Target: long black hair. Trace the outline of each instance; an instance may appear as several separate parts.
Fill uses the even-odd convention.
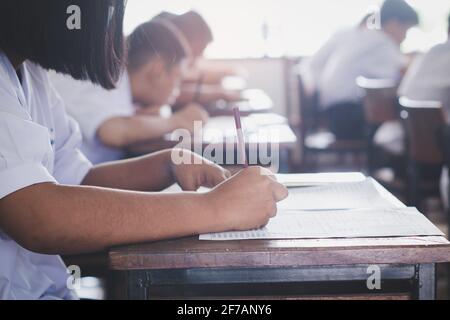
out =
[[[122,69],[125,52],[123,34],[124,0],[0,0],[0,50],[5,52],[36,63],[47,69],[52,69],[58,72],[69,74],[76,79],[83,80],[90,80],[108,89],[113,88],[119,77]],[[80,28],[70,28],[67,23],[72,13],[68,8],[79,7],[80,19]]]

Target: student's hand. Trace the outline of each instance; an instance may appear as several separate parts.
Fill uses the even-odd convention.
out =
[[[208,160],[203,158],[198,155],[186,150],[175,150],[172,152],[181,152],[177,155],[183,154],[183,159],[189,159],[189,164],[172,164],[172,172],[176,181],[184,191],[196,191],[201,187],[213,188],[231,177],[231,173],[228,171]]]
[[[217,214],[217,218],[227,229],[235,231],[243,231],[261,228],[266,225],[277,213],[277,203],[288,196],[288,190],[284,186],[277,182],[275,177],[268,170],[258,167],[251,167],[242,171],[230,179],[226,181],[207,194],[210,205],[214,209]]]
[[[246,100],[247,99],[243,97],[242,92],[243,91],[235,90],[231,90],[223,89],[221,93],[220,94],[220,99],[224,100],[227,102],[238,102]]]
[[[209,117],[208,113],[199,105],[193,103],[188,105],[173,115],[173,119],[175,127],[179,129],[186,129],[193,133],[194,129],[194,122],[199,121],[204,125],[208,121]]]

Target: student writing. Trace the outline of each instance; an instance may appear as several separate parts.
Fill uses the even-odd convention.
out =
[[[276,212],[276,202],[287,196],[287,190],[268,175],[262,175],[259,168],[250,168],[229,179],[228,171],[204,160],[201,165],[173,165],[170,151],[164,151],[146,157],[92,167],[79,150],[81,138],[77,124],[65,112],[63,102],[51,87],[45,68],[69,74],[76,79],[90,80],[107,88],[113,88],[122,71],[124,49],[122,28],[124,5],[123,0],[43,0],[39,1],[17,0],[2,0],[0,4],[0,239],[0,280],[0,299],[71,299],[76,297],[66,286],[67,274],[64,265],[58,255],[91,252],[122,244],[171,238],[218,231],[252,229],[265,225]],[[76,4],[84,14],[81,27],[75,31],[66,28],[67,8]],[[166,194],[154,193],[178,181],[184,190],[194,190],[203,185],[215,188],[210,192],[205,194],[190,193]],[[191,158],[198,157],[185,151]]]

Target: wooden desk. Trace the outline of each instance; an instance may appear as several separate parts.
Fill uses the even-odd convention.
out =
[[[240,102],[233,103],[229,103],[225,101],[219,101],[207,107],[207,110],[211,116],[233,116],[233,111],[232,109],[234,106],[238,106],[240,110],[242,116],[247,116],[256,113],[266,113],[273,109],[274,105],[272,100],[264,91],[257,89],[249,89],[243,91],[242,95],[245,100]]]
[[[343,239],[242,241],[221,242],[199,241],[196,237],[115,248],[110,251],[110,267],[126,276],[123,289],[129,299],[208,298],[224,298],[228,299],[247,298],[302,299],[435,299],[435,267],[437,263],[450,262],[450,243],[442,237]],[[377,266],[381,272],[381,290],[368,290],[369,266]],[[382,187],[378,186],[387,200],[398,206],[403,205]]]

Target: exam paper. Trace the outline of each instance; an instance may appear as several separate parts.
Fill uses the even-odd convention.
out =
[[[372,208],[382,208],[393,207],[392,203],[385,199],[376,188],[372,178],[368,178],[361,182],[333,184],[326,186],[302,188],[293,188],[289,189],[289,197],[278,204],[278,210],[336,210]]]
[[[388,209],[363,209],[340,211],[283,211],[273,218],[265,228],[243,232],[230,232],[202,235],[199,240],[227,241],[234,240],[277,239],[320,239],[343,238],[400,237],[425,236],[441,236],[445,235],[415,208],[392,208]]]
[[[297,174],[277,174],[276,177],[278,181],[286,187],[290,188],[301,187],[324,186],[330,185],[338,183],[347,183],[362,182],[367,178],[361,173],[356,173],[331,173]]]

